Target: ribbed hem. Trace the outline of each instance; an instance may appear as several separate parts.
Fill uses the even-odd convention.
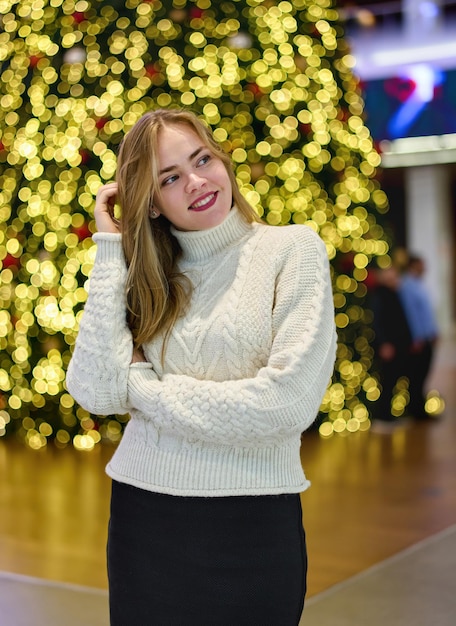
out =
[[[150,491],[172,495],[204,497],[298,493],[307,489],[311,485],[305,477],[300,460],[299,451],[300,441],[291,441],[281,446],[260,448],[237,448],[229,446],[195,447],[178,446],[168,449],[144,443],[144,434],[142,440],[127,428],[120,445],[106,468],[106,472],[112,479]]]
[[[92,239],[97,245],[96,258],[97,262],[106,262],[116,260],[124,260],[122,245],[122,237],[120,233],[111,233],[102,232],[94,234]]]
[[[130,368],[135,369],[153,369],[153,367],[151,363],[146,361],[139,361],[131,363]]]

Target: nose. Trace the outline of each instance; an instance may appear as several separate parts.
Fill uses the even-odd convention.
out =
[[[186,187],[186,191],[190,193],[197,190],[203,187],[206,183],[206,179],[200,176],[196,172],[192,172],[188,175]]]

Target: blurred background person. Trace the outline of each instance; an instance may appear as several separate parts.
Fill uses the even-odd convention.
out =
[[[401,279],[399,289],[399,295],[405,312],[412,337],[412,343],[410,348],[408,370],[410,399],[409,406],[409,414],[418,420],[430,418],[425,409],[426,399],[425,384],[431,368],[435,347],[438,337],[438,327],[430,298],[423,279],[425,271],[425,264],[422,258],[416,255],[410,255],[406,269]]]
[[[381,394],[375,405],[373,413],[374,421],[373,428],[379,430],[388,430],[398,423],[397,417],[392,413],[392,402],[398,380],[407,374],[408,359],[412,341],[411,332],[399,293],[400,279],[399,271],[393,266],[383,269],[378,269],[375,273],[375,285],[372,295],[372,309],[374,317],[375,345],[377,368],[381,390]]]

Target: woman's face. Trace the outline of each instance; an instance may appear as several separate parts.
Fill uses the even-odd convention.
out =
[[[160,131],[158,138],[158,162],[160,197],[154,198],[154,209],[167,218],[178,230],[187,231],[205,230],[216,226],[223,222],[232,207],[232,188],[228,173],[222,161],[214,155],[199,137],[191,128],[182,124],[165,127]]]

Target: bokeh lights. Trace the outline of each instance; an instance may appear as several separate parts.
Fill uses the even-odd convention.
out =
[[[127,416],[95,417],[76,405],[65,389],[65,372],[77,332],[95,252],[90,235],[94,232],[93,209],[97,189],[115,176],[116,151],[121,138],[148,109],[160,107],[190,107],[214,129],[216,138],[232,156],[241,190],[269,224],[307,223],[325,240],[333,271],[336,318],[340,341],[335,375],[322,403],[322,436],[369,429],[368,403],[378,398],[378,384],[371,372],[373,356],[371,314],[365,307],[369,263],[375,258],[380,265],[389,265],[389,247],[380,221],[389,204],[375,176],[380,160],[363,120],[363,103],[352,70],[354,64],[331,0],[195,0],[106,2],[79,0],[0,0],[0,110],[2,134],[0,145],[0,301],[0,435],[13,432],[35,450],[50,441],[88,451],[104,440],[118,442]]]

